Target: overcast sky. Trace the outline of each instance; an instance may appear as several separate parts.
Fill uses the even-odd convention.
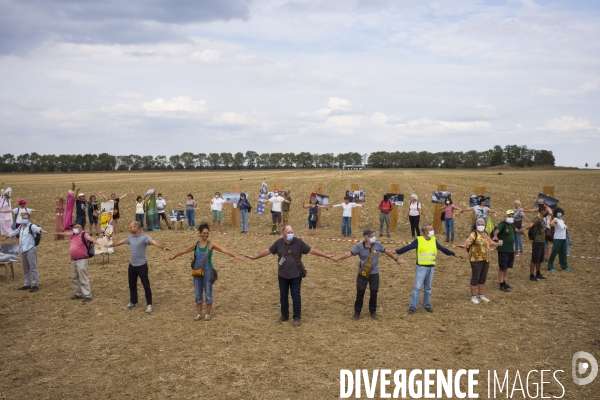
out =
[[[187,0],[0,0],[0,153],[92,153],[169,155],[190,152],[333,152],[484,150],[498,145],[515,144],[554,151],[558,165],[581,166],[600,161],[600,1],[416,1],[358,0],[297,1]]]

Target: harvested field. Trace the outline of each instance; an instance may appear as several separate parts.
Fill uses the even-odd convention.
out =
[[[89,273],[94,300],[87,304],[69,299],[72,294],[67,240],[55,241],[47,234],[38,248],[40,289],[36,294],[14,290],[22,284],[21,262],[15,264],[15,282],[0,278],[0,323],[1,329],[0,398],[111,398],[312,399],[339,398],[341,369],[479,369],[479,396],[486,398],[488,370],[520,372],[523,380],[530,370],[565,370],[558,375],[569,399],[600,399],[600,377],[587,386],[576,386],[571,379],[571,358],[576,351],[587,351],[600,360],[600,260],[569,257],[572,274],[559,270],[545,282],[529,283],[529,240],[524,236],[525,256],[516,258],[514,270],[509,271],[507,280],[515,289],[509,294],[497,290],[497,259],[492,258],[486,293],[492,303],[475,305],[469,303],[470,262],[438,254],[432,297],[433,315],[421,309],[409,317],[407,309],[414,278],[414,252],[401,256],[410,263],[398,268],[388,257],[382,258],[378,321],[369,318],[366,303],[360,321],[352,321],[357,257],[335,263],[313,256],[306,256],[308,275],[302,286],[302,327],[274,323],[280,312],[276,259],[269,257],[256,261],[238,262],[217,252],[214,259],[221,277],[214,287],[213,321],[197,323],[188,255],[169,262],[169,255],[152,246],[148,251],[155,312],[148,316],[144,311],[143,291],[139,285],[140,305],[130,312],[123,309],[128,301],[127,270],[129,247],[118,247],[108,263],[90,261]],[[600,227],[588,222],[600,219],[597,200],[600,194],[598,171],[498,171],[377,170],[355,171],[327,170],[289,171],[198,172],[0,175],[0,181],[13,188],[13,203],[24,197],[31,208],[44,210],[31,219],[51,232],[54,226],[54,198],[65,195],[73,181],[86,192],[123,195],[130,188],[138,194],[151,187],[163,193],[170,209],[192,192],[198,201],[210,199],[216,190],[226,193],[233,183],[249,193],[254,208],[261,181],[291,189],[294,201],[307,201],[317,182],[323,182],[332,202],[341,203],[344,191],[354,182],[367,192],[367,208],[360,211],[359,230],[379,227],[377,204],[393,183],[399,183],[403,194],[418,193],[424,208],[424,221],[432,218],[431,192],[440,184],[447,184],[458,207],[465,207],[476,186],[484,186],[491,193],[493,209],[507,210],[518,197],[528,209],[543,186],[555,186],[574,245],[570,255],[599,256]],[[256,254],[271,244],[269,213],[257,216],[254,209],[249,219],[250,233],[266,236],[242,236],[238,226],[231,228],[229,210],[224,211],[226,235],[211,234],[211,239],[240,255]],[[198,239],[191,231],[155,231],[148,234],[177,251]],[[322,228],[317,231],[317,238],[340,238],[341,209],[322,211]],[[352,243],[306,239],[311,246],[330,254],[340,254],[352,248]],[[126,221],[133,220],[134,199],[130,196],[121,201],[122,221],[117,239],[126,237]],[[306,211],[293,204],[290,218],[297,235],[306,236]],[[405,205],[401,209],[400,228],[390,239],[399,242],[411,240]],[[471,223],[471,213],[456,216],[457,243],[466,237]],[[561,387],[546,376],[545,396],[561,396]],[[196,222],[210,220],[209,204],[202,204],[196,214]]]

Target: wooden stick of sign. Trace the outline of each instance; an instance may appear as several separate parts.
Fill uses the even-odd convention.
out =
[[[434,212],[432,226],[433,226],[434,232],[442,232],[442,226],[441,215],[444,209],[445,203],[439,204],[441,203],[436,203],[434,206]],[[438,185],[437,187],[437,191],[445,191],[447,190],[447,186],[445,185]]]
[[[395,205],[394,204],[391,211],[390,220],[390,228],[391,232],[397,232],[398,230],[398,220],[399,206]],[[399,194],[400,192],[400,185],[398,184],[391,184],[390,193],[395,194]]]
[[[232,229],[240,226],[240,220],[239,213],[237,208],[234,208],[233,204],[230,204],[231,218]],[[230,193],[240,193],[239,185],[237,184],[232,184],[230,187]]]
[[[351,211],[352,213],[351,229],[354,231],[358,230],[359,214],[359,207],[353,207]],[[355,191],[360,190],[359,184],[351,184],[350,190]]]
[[[544,186],[543,189],[542,193],[550,197],[554,198],[555,188],[554,186]]]
[[[314,193],[323,195],[324,193],[324,183],[318,182],[315,187]],[[317,208],[318,218],[317,223],[317,227],[320,228],[321,226],[321,213],[322,209],[321,208]]]

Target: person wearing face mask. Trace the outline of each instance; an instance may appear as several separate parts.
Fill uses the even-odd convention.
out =
[[[354,309],[354,314],[353,319],[358,321],[362,309],[365,292],[368,284],[370,289],[369,310],[370,314],[373,319],[379,319],[376,312],[377,306],[377,297],[379,286],[379,260],[380,254],[385,254],[392,259],[399,265],[405,264],[406,261],[399,259],[392,251],[388,250],[379,242],[376,239],[374,231],[368,229],[363,231],[363,242],[357,244],[349,251],[331,260],[335,262],[354,256],[358,255],[360,260],[357,272],[357,276],[356,285],[357,291]],[[360,272],[365,263],[370,263],[370,273],[368,277],[362,276]]]
[[[194,199],[194,198],[192,194],[188,194],[186,204],[178,203],[181,207],[182,206],[186,207],[185,211],[186,213],[186,217],[188,224],[188,230],[195,230],[195,209],[197,208],[198,204]]]
[[[212,226],[211,230],[215,230],[215,224],[218,224],[219,231],[222,232],[222,228],[221,223],[223,219],[222,213],[222,209],[223,205],[227,201],[221,197],[220,192],[216,192],[214,198],[209,201],[204,202],[207,203],[211,203],[212,221]]]
[[[506,211],[506,216],[505,220],[500,222],[493,232],[493,240],[496,241],[501,240],[502,244],[497,248],[498,254],[498,265],[499,267],[498,274],[500,290],[508,293],[512,288],[505,280],[508,268],[513,268],[515,254],[514,251],[514,242],[516,234],[522,235],[524,231],[514,226],[514,220],[515,212],[511,209]]]
[[[248,233],[248,216],[251,206],[249,202],[246,197],[246,193],[240,193],[240,198],[237,205],[240,218],[241,226],[241,233]]]
[[[282,215],[282,204],[287,203],[292,204],[292,202],[285,199],[284,197],[280,196],[279,190],[275,189],[272,196],[267,200],[259,203],[264,204],[268,202],[272,203],[271,216],[272,214],[272,222],[276,227],[276,231],[278,235],[281,229]]]
[[[555,217],[549,224],[555,228],[553,239],[552,251],[548,260],[548,269],[551,273],[555,272],[553,265],[555,259],[558,254],[559,257],[559,261],[561,268],[565,271],[569,272],[572,270],[568,267],[567,260],[567,226],[563,220],[564,210],[557,206],[554,212]]]
[[[445,214],[444,218],[444,222],[446,234],[446,242],[453,241],[455,237],[454,224],[454,210],[462,211],[458,207],[454,205],[452,200],[449,196],[445,202],[444,210],[443,211]]]
[[[545,220],[546,216],[550,213],[550,208],[544,204],[540,204],[538,210],[538,215],[533,219],[531,223],[524,227],[524,229],[534,229],[534,239],[532,243],[532,253],[530,267],[530,282],[538,282],[546,279],[541,273],[541,264],[544,259],[546,237],[545,236],[545,231],[547,227]]]
[[[19,228],[14,230],[0,241],[3,245],[7,237],[13,238],[19,236],[20,238],[18,242],[22,256],[22,260],[24,276],[24,285],[17,290],[28,290],[32,292],[38,291],[39,281],[39,277],[37,265],[37,256],[35,244],[35,235],[48,233],[40,227],[35,225],[30,222],[30,213],[22,213],[21,220]]]
[[[343,207],[342,218],[342,224],[341,233],[343,237],[350,236],[352,235],[352,208],[357,207],[362,207],[362,204],[354,202],[350,202],[350,197],[346,196],[344,199],[344,203],[333,205],[332,207]]]
[[[84,303],[92,301],[92,297],[89,279],[87,270],[88,266],[88,257],[87,241],[96,244],[96,242],[90,235],[86,233],[81,225],[76,222],[71,225],[72,233],[68,233],[54,232],[55,235],[65,236],[70,238],[71,242],[69,251],[71,260],[71,276],[74,290],[74,294],[70,300],[82,300]]]
[[[293,325],[296,327],[301,325],[301,291],[302,273],[298,265],[302,260],[302,255],[307,254],[311,254],[330,259],[334,259],[334,255],[328,255],[311,247],[301,239],[294,236],[294,232],[292,226],[285,226],[282,233],[282,237],[274,242],[269,248],[265,249],[255,256],[251,255],[246,255],[246,257],[252,260],[256,260],[271,254],[278,256],[278,277],[280,293],[280,300],[281,316],[276,322],[281,323],[289,320],[289,295],[290,289],[293,303]]]
[[[471,300],[472,304],[478,304],[481,302],[491,302],[484,294],[485,285],[489,268],[489,255],[490,247],[498,247],[500,244],[491,240],[485,231],[486,225],[486,220],[482,218],[476,220],[476,228],[469,236],[463,245],[459,245],[456,247],[468,249],[470,256],[470,262],[472,269],[472,273],[470,282]]]
[[[432,287],[431,287],[435,269],[435,262],[438,250],[449,256],[454,256],[462,260],[461,256],[442,246],[435,238],[433,228],[430,223],[425,223],[422,228],[422,236],[418,236],[413,242],[406,246],[396,250],[396,254],[400,255],[412,250],[416,250],[416,265],[415,280],[408,312],[410,314],[415,314],[419,298],[421,287],[424,287],[424,291],[423,304],[426,311],[430,313],[435,312],[431,306],[430,298]]]
[[[171,228],[169,221],[169,220],[166,216],[166,206],[167,202],[166,201],[163,197],[161,193],[159,193],[156,202],[157,212],[159,224],[160,226],[160,220],[163,219],[168,229],[170,230]]]

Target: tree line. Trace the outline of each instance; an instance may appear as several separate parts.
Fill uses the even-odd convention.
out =
[[[347,165],[362,165],[364,157],[357,152],[343,153],[336,155],[332,153],[316,154],[305,152],[297,153],[259,153],[252,151],[234,153],[197,153],[185,152],[179,155],[167,156],[112,155],[105,153],[98,154],[56,155],[51,154],[43,155],[34,152],[20,155],[5,154],[0,157],[0,172],[78,172],[103,171],[194,170],[288,169],[297,168],[341,168]],[[554,165],[555,161],[551,151],[529,149],[525,146],[508,145],[503,148],[499,146],[487,151],[449,152],[430,153],[425,151],[419,152],[374,152],[368,156],[366,166],[373,168],[482,168],[501,165],[507,165],[523,167],[537,165]]]

